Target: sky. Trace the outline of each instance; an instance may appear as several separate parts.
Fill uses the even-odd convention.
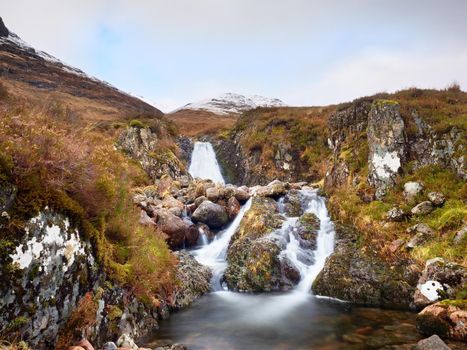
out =
[[[444,88],[455,81],[467,90],[467,0],[325,0],[154,0],[0,0],[0,15],[8,28],[36,48],[47,52],[62,60],[123,90],[142,97],[167,113],[187,103],[229,92],[277,97],[289,105],[323,105],[348,101],[358,97],[384,91],[389,92],[415,86],[423,88]]]

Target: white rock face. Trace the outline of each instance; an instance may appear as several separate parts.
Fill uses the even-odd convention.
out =
[[[439,296],[438,295],[438,291],[443,289],[442,284],[437,281],[433,281],[431,280],[419,286],[420,291],[426,298],[432,302],[438,300]]]
[[[233,93],[226,93],[214,98],[203,100],[198,102],[190,103],[177,110],[185,109],[196,110],[205,110],[219,115],[240,114],[246,111],[260,107],[280,107],[285,105],[282,101],[276,98],[269,98],[257,95],[249,96]]]
[[[377,153],[373,154],[372,163],[376,173],[380,179],[389,179],[392,175],[398,171],[401,166],[401,162],[397,152],[388,152],[381,156]]]

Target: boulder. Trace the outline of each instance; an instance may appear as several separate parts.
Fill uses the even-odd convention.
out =
[[[406,249],[410,250],[425,243],[425,242],[431,238],[435,236],[435,231],[431,229],[428,225],[421,223],[419,223],[407,229],[408,234],[409,233],[415,233],[415,234],[409,241],[406,245]]]
[[[176,199],[172,196],[167,196],[169,197],[164,198],[162,202],[162,206],[169,209],[172,208],[177,208],[181,210],[182,212],[185,208],[185,205],[180,201]]]
[[[237,230],[232,237],[227,254],[228,266],[224,274],[224,278],[229,288],[234,290],[253,291],[259,292],[264,291],[278,290],[282,288],[281,267],[281,262],[279,256],[281,250],[276,241],[270,237],[271,233],[280,228],[284,219],[278,212],[278,205],[272,198],[253,196],[251,207],[245,214]]]
[[[207,197],[204,196],[200,196],[195,199],[194,203],[196,207],[196,208],[200,206],[204,201],[208,200]]]
[[[155,223],[153,218],[149,217],[149,216],[145,210],[141,210],[140,214],[140,218],[139,222],[141,225],[156,226],[156,223]]]
[[[209,239],[213,239],[215,235],[215,232],[210,230],[209,226],[203,223],[197,223],[198,230],[200,235],[203,234]]]
[[[425,201],[418,204],[410,210],[413,215],[424,215],[428,214],[435,209],[431,201]]]
[[[445,201],[445,195],[439,192],[431,192],[428,194],[428,198],[431,203],[436,206],[441,206],[443,205]]]
[[[297,190],[291,190],[287,192],[287,193],[284,197],[283,201],[284,205],[284,211],[287,216],[292,217],[297,217],[303,214],[303,210],[300,196],[300,192]]]
[[[465,238],[467,235],[467,225],[464,225],[456,234],[453,240],[453,243],[457,244],[461,244],[465,239]]]
[[[211,270],[207,267],[197,262],[195,258],[189,254],[184,252],[177,252],[176,255],[179,261],[176,274],[177,282],[173,307],[177,309],[185,308],[198,298],[210,291],[211,285],[210,281],[212,276]]]
[[[138,348],[134,340],[129,334],[125,333],[118,338],[118,339],[116,343],[118,347],[124,348],[128,348],[133,350],[137,350]]]
[[[392,101],[376,100],[372,105],[368,117],[367,135],[369,150],[369,168],[368,181],[376,190],[376,197],[379,199],[385,195],[387,188],[392,187],[396,182],[398,176],[406,159],[406,146],[405,125],[400,113],[399,103]]]
[[[248,187],[244,186],[246,187],[240,187],[236,189],[233,195],[234,195],[237,200],[241,203],[245,203],[250,197],[250,195]]]
[[[103,345],[102,350],[115,350],[117,349],[117,345],[113,342],[108,342]]]
[[[446,300],[429,306],[428,306],[419,313],[416,318],[417,327],[420,332],[426,336],[430,336],[435,334],[443,338],[448,338],[461,341],[467,341],[467,308],[466,310],[467,305],[465,301]]]
[[[235,197],[230,197],[227,203],[227,212],[230,220],[232,220],[236,217],[240,210],[241,206],[239,202]]]
[[[216,202],[219,198],[220,196],[219,189],[215,187],[211,187],[211,188],[206,189],[206,195],[207,199],[213,202]]]
[[[296,237],[299,241],[301,247],[307,249],[311,250],[315,250],[317,246],[317,238],[318,232],[320,228],[320,221],[316,215],[312,213],[304,213],[298,220],[295,228],[294,233]]]
[[[182,248],[185,244],[190,245],[196,244],[198,237],[198,230],[194,224],[175,215],[167,210],[159,210],[158,213],[158,218],[157,225],[160,229],[162,231],[167,234],[168,238],[168,243],[172,249]]]
[[[431,337],[421,340],[416,344],[415,350],[451,350],[443,341],[440,337],[436,335],[432,335]]]
[[[207,224],[211,228],[219,228],[225,225],[229,220],[229,218],[225,208],[208,200],[202,202],[192,215],[192,219],[197,222],[201,222]]]
[[[412,181],[404,184],[404,195],[406,199],[410,201],[410,200],[414,199],[417,195],[421,193],[423,189],[423,185],[419,182],[412,182]]]
[[[417,288],[413,294],[414,304],[417,309],[421,309],[426,306],[440,299],[440,296],[449,298],[453,298],[456,296],[457,292],[461,290],[467,281],[467,271],[465,267],[454,263],[448,262],[441,258],[435,258],[427,261],[424,269],[418,281]]]
[[[386,216],[389,221],[398,222],[400,222],[404,220],[407,216],[407,215],[402,209],[398,207],[394,207],[387,212]]]
[[[274,180],[274,181],[270,183],[266,186],[261,186],[257,188],[255,193],[257,196],[266,197],[278,198],[279,197],[286,194],[287,190],[287,185],[284,183],[278,180]]]
[[[282,279],[283,279],[284,285],[292,287],[300,282],[301,277],[300,273],[296,268],[286,257],[282,257],[280,262]]]
[[[336,229],[336,245],[335,252],[327,258],[324,267],[315,279],[312,289],[315,294],[333,297],[348,301],[360,305],[404,309],[408,309],[412,301],[412,297],[419,277],[419,273],[414,262],[407,259],[397,258],[394,262],[390,262],[368,250],[363,250],[358,247],[357,242],[359,234],[353,228],[337,224]]]

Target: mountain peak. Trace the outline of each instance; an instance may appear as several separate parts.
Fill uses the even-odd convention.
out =
[[[9,33],[9,31],[5,25],[1,17],[0,18],[0,37],[8,37]]]
[[[216,97],[187,104],[178,110],[202,110],[211,112],[219,115],[240,114],[246,111],[260,107],[280,107],[286,105],[279,99],[275,98],[271,98],[255,95],[247,96],[235,93],[225,93]]]

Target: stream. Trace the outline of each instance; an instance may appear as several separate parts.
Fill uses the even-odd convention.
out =
[[[195,350],[208,349],[243,350],[260,349],[378,349],[383,347],[416,342],[419,337],[415,328],[415,315],[407,312],[355,307],[343,301],[313,295],[310,290],[314,279],[323,267],[326,259],[333,252],[335,231],[327,211],[325,200],[313,190],[300,190],[304,211],[313,213],[321,220],[315,250],[301,248],[294,232],[298,217],[287,217],[280,229],[273,233],[275,239],[282,242],[281,258],[287,258],[300,273],[300,282],[289,292],[249,294],[230,291],[221,283],[223,274],[227,266],[226,255],[229,242],[251,204],[251,199],[244,204],[234,221],[210,242],[203,238],[199,247],[191,252],[198,262],[211,268],[213,273],[212,292],[197,301],[187,309],[173,314],[169,319],[161,321],[160,328],[146,340],[146,346],[153,348],[170,343],[182,343]],[[190,169],[190,175],[224,183],[212,145],[206,142],[195,142]],[[279,200],[280,211],[284,216],[283,203]]]

